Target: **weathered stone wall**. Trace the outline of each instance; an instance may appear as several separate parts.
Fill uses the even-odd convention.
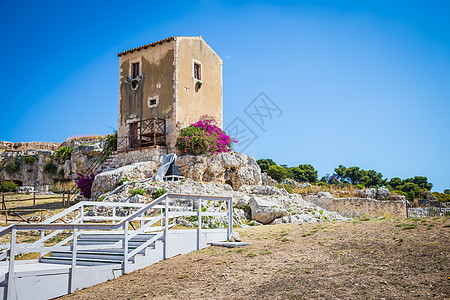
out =
[[[115,154],[113,160],[109,163],[110,167],[115,168],[122,167],[134,163],[139,162],[156,161],[159,166],[160,157],[167,154],[167,149],[163,148],[147,148],[149,149],[134,150],[126,152],[122,152]]]
[[[7,151],[15,151],[36,150],[48,150],[55,151],[60,145],[60,143],[44,142],[22,142],[16,143],[4,141],[0,141],[0,152]]]
[[[330,211],[335,211],[341,214],[342,216],[352,218],[360,218],[365,217],[374,218],[383,216],[389,218],[407,218],[407,201],[403,200],[379,200],[364,198],[343,198],[321,197],[314,195],[308,195],[304,199]]]

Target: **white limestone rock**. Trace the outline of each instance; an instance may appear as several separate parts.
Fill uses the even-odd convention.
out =
[[[289,213],[285,209],[281,209],[275,201],[270,202],[266,199],[260,197],[252,196],[249,202],[249,205],[251,209],[252,215],[252,219],[263,224],[269,224],[274,220],[281,217],[285,216]]]
[[[384,187],[383,188],[379,188],[377,192],[377,198],[378,200],[382,200],[386,199],[390,197],[390,193],[389,189],[388,189]]]
[[[370,189],[366,189],[365,193],[367,198],[376,199],[377,191],[375,188],[368,188]]]

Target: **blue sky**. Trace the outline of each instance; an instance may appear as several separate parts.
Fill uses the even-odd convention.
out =
[[[2,65],[1,84],[0,140],[15,141],[63,141],[71,136],[108,133],[117,127],[118,87],[118,52],[171,36],[202,36],[224,60],[224,127],[239,116],[259,137],[244,151],[257,158],[271,158],[280,164],[295,165],[307,163],[318,169],[320,176],[332,172],[339,164],[377,170],[387,178],[400,177],[427,176],[438,192],[450,187],[450,117],[450,5],[445,1],[269,1],[256,2],[234,1],[187,1],[183,2],[123,1],[0,1],[0,28]],[[268,121],[263,131],[243,111],[260,92],[264,92],[284,113]]]

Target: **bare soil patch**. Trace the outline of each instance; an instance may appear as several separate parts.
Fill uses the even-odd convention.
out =
[[[177,256],[102,284],[67,295],[62,299],[141,299],[145,298],[166,299],[264,299],[297,299],[312,298],[335,299],[373,299],[450,298],[450,265],[448,259],[450,248],[450,220],[446,218],[429,219],[409,219],[397,221],[360,221],[332,223],[295,224],[252,227],[238,230],[245,241],[252,241],[252,245],[236,249],[212,247],[182,256]]]

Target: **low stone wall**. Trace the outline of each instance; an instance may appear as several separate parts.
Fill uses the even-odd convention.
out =
[[[307,195],[305,200],[313,203],[329,211],[335,211],[341,214],[342,216],[352,218],[361,218],[365,217],[374,218],[383,216],[389,218],[407,218],[407,201],[401,200],[378,200],[366,198],[342,198],[320,197],[316,195]]]
[[[450,212],[450,208],[429,207],[416,207],[414,208],[408,208],[408,216],[411,217],[422,218],[427,217],[444,216],[446,212]]]
[[[161,156],[167,154],[167,149],[163,148],[146,148],[148,149],[132,150],[124,152],[120,152],[116,154],[109,164],[110,167],[116,168],[121,167],[132,164],[132,163],[141,162],[156,161],[158,164]]]

